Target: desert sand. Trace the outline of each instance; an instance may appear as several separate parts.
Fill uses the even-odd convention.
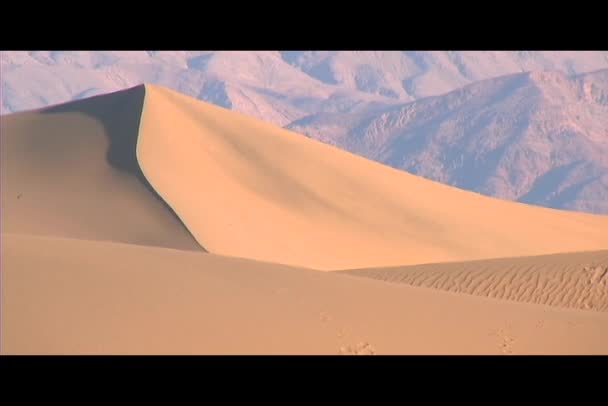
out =
[[[608,353],[608,321],[605,266],[608,247],[608,216],[554,210],[495,199],[450,187],[381,165],[261,121],[202,102],[162,87],[147,85],[48,108],[5,116],[0,119],[2,190],[2,353],[339,354],[465,354]]]
[[[11,235],[4,235],[2,264],[4,293],[3,304],[2,352],[6,353],[87,354],[478,354],[608,354],[608,313],[576,310],[493,299],[388,283],[371,279],[201,253],[107,242]]]

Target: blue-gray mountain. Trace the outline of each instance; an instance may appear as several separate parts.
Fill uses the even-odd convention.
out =
[[[552,207],[608,214],[606,76],[608,52],[330,52],[294,51],[284,52],[134,51],[110,52],[27,51],[0,53],[1,87],[0,111],[4,114],[114,91],[146,82],[168,86],[186,94],[287,127],[370,158],[436,180],[489,195]]]
[[[556,208],[608,214],[608,69],[591,73],[571,76],[556,72],[525,73],[505,76],[475,83],[441,96],[431,97],[368,114],[319,114],[301,119],[289,125],[290,129],[400,169],[458,187],[497,197]]]

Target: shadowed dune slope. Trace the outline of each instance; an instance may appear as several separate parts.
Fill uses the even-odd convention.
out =
[[[201,249],[175,214],[157,194],[143,175],[136,158],[136,148],[145,88],[140,86],[127,90],[33,111],[4,116],[0,119],[2,187],[2,231],[24,234],[43,235],[111,241],[194,250]]]
[[[576,310],[504,301],[389,283],[337,273],[329,273],[201,253],[116,243],[4,234],[2,262],[2,354],[370,354],[608,354],[608,313]]]
[[[602,251],[569,253],[529,257],[495,259],[478,261],[417,265],[393,268],[348,270],[343,273],[386,281],[457,292],[502,299],[564,307],[608,312],[608,250]]]
[[[253,118],[194,99],[163,87],[147,85],[138,144],[138,160],[147,179],[181,218],[201,245],[212,253],[308,267],[325,270],[438,262],[604,249],[608,248],[608,216],[558,211],[490,198],[437,183],[376,163]]]

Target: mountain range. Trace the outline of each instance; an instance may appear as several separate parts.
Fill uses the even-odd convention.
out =
[[[369,114],[317,114],[292,123],[288,128],[363,156],[424,177],[491,196],[550,207],[608,214],[608,69],[591,73],[568,76],[560,72],[538,72],[509,75],[477,82],[441,96],[430,97]]]
[[[2,72],[0,111],[4,114],[37,108],[130,87],[146,82],[164,85],[187,95],[267,121],[397,168],[454,186],[492,196],[555,208],[601,213],[608,213],[606,70],[608,66],[608,52],[551,52],[385,51],[373,52],[339,51],[325,52],[303,51],[107,51],[99,52],[30,51],[0,53],[0,68]]]

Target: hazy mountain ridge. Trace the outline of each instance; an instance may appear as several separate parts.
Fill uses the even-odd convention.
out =
[[[187,51],[124,51],[114,52],[32,51],[0,53],[2,114],[22,111],[127,88],[143,82],[163,84],[185,94],[295,130],[308,136],[416,174],[463,188],[494,196],[553,207],[608,213],[607,147],[608,129],[606,117],[608,52],[552,52],[380,51],[376,52],[252,51],[235,52]]]
[[[162,84],[189,95],[224,106],[232,105],[234,109],[282,125],[313,113],[350,111],[352,106],[371,103],[392,104],[445,93],[476,81],[519,72],[542,70],[560,70],[570,74],[588,72],[608,67],[608,51],[543,52],[397,51],[322,51],[119,51],[39,51],[17,52],[1,52],[0,63],[3,72],[2,91],[10,95],[2,97],[2,113],[25,110],[75,99],[84,91],[95,94],[117,90],[145,82]],[[254,93],[259,96],[253,103],[266,105],[255,109],[246,100]],[[273,95],[280,95],[281,103],[273,102]]]
[[[388,109],[380,114],[339,117],[324,115],[301,120],[292,124],[291,129],[362,155],[431,179],[494,196],[552,207],[604,213],[608,212],[608,92],[608,69],[591,73],[571,76],[558,72],[539,72],[510,75],[475,83],[442,96],[428,98]],[[335,125],[334,121],[340,123],[348,121],[348,126]]]
[[[608,67],[608,52],[562,52],[548,51],[544,52],[464,51],[404,51],[400,52],[388,51],[366,52],[291,52],[282,52],[283,58],[324,83],[339,84],[351,89],[356,89],[406,101],[445,93],[473,82],[499,76],[528,71],[559,70],[569,74],[574,74],[592,71]]]
[[[154,51],[124,52],[2,52],[1,58],[2,80],[2,113],[22,111],[134,86],[144,82],[161,84],[191,96],[284,126],[294,120],[319,111],[349,112],[356,107],[364,107],[372,103],[389,104],[392,99],[323,83],[284,61],[278,52],[271,51],[257,52]]]

